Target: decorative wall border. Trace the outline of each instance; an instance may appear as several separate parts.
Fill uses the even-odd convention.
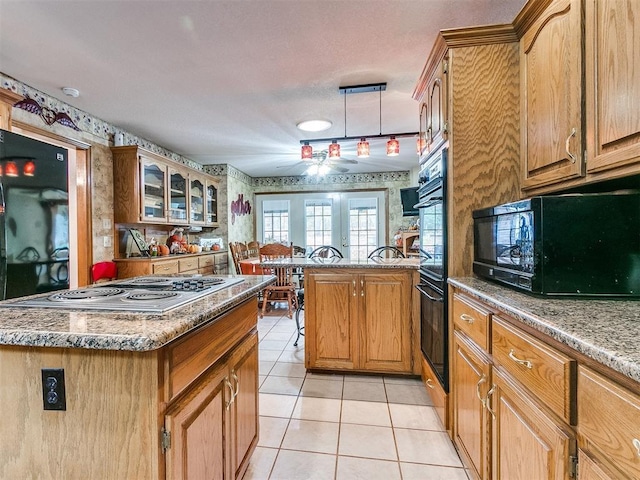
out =
[[[253,178],[252,185],[255,187],[266,187],[316,185],[355,184],[385,182],[410,181],[410,171],[399,171],[395,172],[362,173],[342,174],[333,174],[319,177],[317,176],[298,176],[276,177],[259,177]]]

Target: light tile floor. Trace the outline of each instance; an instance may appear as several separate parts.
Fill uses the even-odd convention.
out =
[[[304,366],[304,336],[295,348],[295,321],[286,317],[286,311],[276,308],[259,321],[260,389],[260,440],[243,480],[300,480],[304,479],[333,480],[469,480],[457,453],[442,426],[419,380],[384,376],[338,375],[306,373]]]

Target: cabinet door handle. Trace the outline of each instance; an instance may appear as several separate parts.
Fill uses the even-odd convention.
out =
[[[239,391],[239,379],[235,372],[235,371],[232,370],[232,376],[235,382],[236,386],[233,396],[234,401],[235,399],[238,395]]]
[[[476,393],[478,398],[484,407],[486,407],[486,399],[482,398],[482,396],[480,392],[480,388],[481,384],[486,383],[487,379],[486,375],[483,373],[481,377],[476,386]]]
[[[640,440],[636,438],[635,437],[632,441],[632,445],[635,447],[636,451],[638,457],[640,457]]]
[[[567,137],[565,145],[566,152],[570,159],[571,159],[572,163],[575,163],[577,159],[576,155],[572,154],[570,151],[570,139],[576,135],[576,129],[572,128],[570,135]]]
[[[362,279],[360,280],[361,292],[361,297],[363,297],[365,296],[364,289],[364,280]]]
[[[529,369],[532,369],[533,365],[530,361],[520,359],[515,356],[515,350],[511,349],[508,355],[513,361]]]
[[[472,316],[465,313],[464,313],[460,315],[460,319],[469,324],[473,324],[475,320]]]
[[[425,383],[428,388],[435,389],[435,387],[431,378],[427,378],[425,382]]]
[[[486,403],[485,405],[487,409],[493,418],[497,417],[496,416],[494,410],[491,409],[490,404],[490,400],[496,388],[496,384],[493,384],[491,388],[487,393],[486,399]]]
[[[356,281],[354,280],[352,281],[353,287],[353,296],[355,297],[357,296],[356,289]]]
[[[224,381],[226,385],[229,389],[231,394],[231,398],[226,403],[226,410],[229,410],[231,405],[233,402],[235,398],[234,391],[233,387],[228,379],[228,378],[225,377]]]

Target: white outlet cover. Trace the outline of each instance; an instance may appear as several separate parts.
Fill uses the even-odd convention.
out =
[[[103,239],[103,246],[106,247],[111,247],[112,245],[112,240],[110,236],[104,236]]]

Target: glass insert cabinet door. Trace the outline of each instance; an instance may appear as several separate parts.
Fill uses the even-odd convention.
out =
[[[190,211],[191,223],[205,223],[205,218],[204,202],[205,196],[205,189],[203,181],[197,178],[192,178],[190,182]]]
[[[208,181],[206,183],[206,196],[205,200],[206,214],[206,218],[205,222],[208,224],[215,224],[218,222],[217,211],[217,190],[216,185]]]
[[[187,215],[187,188],[188,182],[187,175],[177,171],[171,170],[169,172],[169,216],[172,221],[186,222],[188,220]]]
[[[167,170],[166,166],[144,159],[141,161],[142,185],[142,206],[142,210],[141,215],[143,220],[166,221],[167,203]]]

